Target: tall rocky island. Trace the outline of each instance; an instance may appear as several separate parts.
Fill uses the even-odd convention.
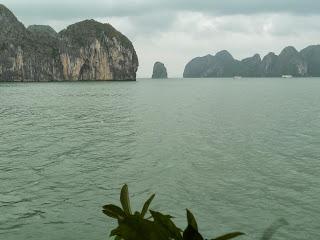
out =
[[[154,64],[152,78],[155,79],[164,79],[168,78],[167,70],[164,64],[160,62],[157,62]]]
[[[42,81],[79,80],[136,80],[136,72],[138,68],[138,58],[134,48],[129,39],[115,29],[109,24],[104,24],[91,20],[87,20],[71,25],[57,34],[50,26],[32,25],[27,28],[17,20],[13,13],[4,6],[0,4],[0,81]]]
[[[219,52],[215,55],[210,55],[195,58],[186,65],[183,75],[186,78],[224,77],[233,77],[237,76],[248,77],[279,77],[283,76],[304,77],[320,77],[320,45],[313,45],[315,46],[310,46],[298,52],[294,47],[290,46],[283,49],[279,55],[271,52],[261,59],[260,55],[258,54],[240,61],[234,58],[228,51],[224,50]]]

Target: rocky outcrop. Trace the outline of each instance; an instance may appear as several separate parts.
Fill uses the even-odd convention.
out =
[[[291,75],[296,77],[307,76],[308,74],[308,68],[307,64],[305,60],[302,56],[294,47],[290,46],[283,49],[279,56],[278,61],[279,73],[282,75]]]
[[[275,53],[271,52],[267,54],[263,59],[260,66],[260,70],[261,76],[266,77],[275,77],[280,76],[280,74],[278,64],[278,58],[279,58]]]
[[[200,57],[196,58],[189,62],[185,68],[183,76],[186,78],[211,77],[230,77],[238,75],[239,69],[239,65],[240,65],[239,61],[235,60],[229,52],[225,50],[218,52],[215,56],[209,55],[204,57]]]
[[[299,52],[293,47],[285,47],[279,56],[272,52],[266,55],[262,60],[259,54],[257,54],[252,57],[243,59],[244,60],[239,61],[233,58],[231,54],[224,50],[216,54],[215,56],[209,55],[202,57],[198,57],[192,60],[186,65],[183,76],[187,78],[218,77],[232,77],[236,76],[251,77],[280,77],[284,75],[291,75],[295,77],[316,76],[320,76],[320,45],[308,47]]]
[[[17,19],[5,6],[0,5],[0,81],[49,81],[72,80],[135,80],[138,67],[138,59],[134,48],[132,44],[128,39],[109,24],[104,24],[91,20],[83,21],[72,25],[57,34],[50,26],[33,25],[26,28]]]
[[[186,66],[184,70],[183,77],[187,78],[210,77],[211,67],[214,63],[214,56],[210,55],[207,55],[203,57],[198,57],[191,60]]]
[[[48,35],[55,38],[58,37],[58,33],[50,26],[46,25],[31,25],[26,29],[33,33],[37,35],[44,36],[48,36]]]
[[[234,59],[232,55],[228,52],[228,51],[224,50],[217,53],[214,58],[214,64],[210,74],[212,78],[213,77],[232,77],[238,75],[239,69],[239,65],[240,65],[239,61]]]
[[[261,73],[260,72],[261,58],[259,54],[255,54],[254,56],[247,58],[243,59],[240,64],[240,69],[239,76],[248,77],[253,77],[260,76]]]
[[[164,79],[168,78],[167,70],[164,64],[160,62],[157,62],[154,64],[152,78],[155,79]]]
[[[308,67],[308,75],[316,77],[316,76],[320,76],[320,45],[313,45],[307,47],[300,51],[301,55],[305,60]]]

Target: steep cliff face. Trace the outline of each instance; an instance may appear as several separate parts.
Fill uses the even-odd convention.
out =
[[[308,73],[308,67],[306,62],[301,55],[294,47],[290,46],[285,48],[284,48],[280,54],[278,59],[278,63],[279,71],[281,75],[290,75],[298,77],[301,76],[306,76]]]
[[[50,26],[32,25],[27,30],[5,6],[0,4],[0,81],[40,81],[81,80],[135,80],[138,67],[138,59],[132,43],[123,35],[108,24],[103,24],[92,20],[88,20],[74,24],[57,34]]]
[[[93,20],[87,20],[72,25],[59,33],[62,45],[60,52],[61,61],[63,66],[63,75],[65,79],[78,80],[131,80],[136,78],[136,73],[138,66],[138,59],[131,42],[123,35],[117,31],[109,24],[102,24]]]
[[[271,52],[264,57],[261,63],[260,69],[261,73],[261,76],[268,77],[273,77],[280,76],[279,68],[278,63],[278,58],[279,58],[275,53]]]
[[[25,28],[23,24],[19,22],[12,12],[4,6],[5,5],[0,4],[0,40],[3,44],[5,40],[16,43],[20,43],[25,39],[26,35],[26,33]]]
[[[214,63],[214,56],[210,55],[207,55],[203,57],[198,57],[193,59],[186,65],[184,70],[183,77],[188,78],[208,77],[209,77],[211,69],[211,67]]]
[[[307,64],[308,68],[308,74],[311,76],[315,77],[319,77],[320,75],[320,45],[313,45],[305,48],[300,52],[302,57],[304,58]]]
[[[261,58],[259,54],[256,54],[252,57],[246,58],[241,61],[240,66],[241,64],[240,69],[239,76],[248,77],[255,77],[260,76],[261,73],[260,72]]]
[[[225,50],[218,52],[215,56],[209,55],[203,57],[199,57],[192,60],[186,65],[183,76],[187,78],[208,77],[232,77],[238,75],[240,65],[239,61],[235,60],[229,52]]]
[[[215,63],[213,68],[214,70],[212,75],[210,76],[215,77],[231,77],[239,75],[240,66],[240,62],[238,60],[234,59],[232,55],[227,51],[226,50],[222,50],[215,55]]]
[[[232,77],[236,76],[251,77],[280,77],[284,75],[291,75],[295,77],[316,76],[320,76],[320,45],[308,47],[299,52],[293,47],[287,47],[283,49],[279,56],[272,52],[266,55],[262,60],[259,54],[256,54],[252,57],[246,58],[241,61],[235,59],[225,50],[218,53],[215,56],[209,55],[203,57],[199,57],[192,60],[186,65],[184,72],[184,77],[202,78],[203,77]]]
[[[0,81],[16,81],[31,80],[35,81],[44,80],[50,80],[55,78],[59,80],[59,70],[60,66],[58,58],[52,55],[54,49],[58,47],[56,40],[51,41],[43,41],[46,39],[40,38],[26,30],[24,26],[3,6],[0,9],[0,30],[1,34],[0,41]]]
[[[155,79],[164,79],[168,78],[167,70],[164,64],[160,62],[157,62],[154,64],[152,78]]]

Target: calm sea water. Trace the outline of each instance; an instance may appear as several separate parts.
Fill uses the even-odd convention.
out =
[[[249,234],[241,239],[260,239],[264,230],[281,217],[290,223],[278,231],[273,239],[320,239],[320,78],[304,79],[176,79],[160,80],[142,79],[136,82],[104,82],[0,84],[0,239],[11,240],[105,240],[110,231],[116,224],[101,213],[101,206],[107,203],[118,203],[119,192],[121,185],[128,182],[134,208],[140,209],[143,201],[152,193],[158,193],[151,208],[173,214],[181,228],[186,225],[185,208],[190,208],[198,219],[201,231],[209,238],[235,229]]]

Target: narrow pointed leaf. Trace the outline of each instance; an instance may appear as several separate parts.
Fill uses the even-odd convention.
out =
[[[203,240],[203,239],[202,235],[197,231],[199,230],[194,229],[193,226],[189,225],[188,225],[186,229],[184,230],[183,235],[183,240]]]
[[[150,212],[154,220],[154,222],[155,224],[160,226],[165,229],[168,233],[169,237],[176,240],[182,240],[182,238],[181,234],[182,230],[177,227],[173,222],[171,219],[172,217],[169,215],[164,215],[161,213],[150,210]]]
[[[144,218],[145,214],[146,214],[151,203],[155,196],[155,194],[153,194],[145,203],[142,209],[141,214],[142,218]]]
[[[195,230],[199,230],[198,229],[197,223],[193,214],[187,209],[187,218],[188,224],[192,226]]]
[[[141,216],[130,215],[125,218],[124,221],[120,222],[118,227],[112,231],[111,235],[114,236],[118,236],[125,240],[166,240],[170,239],[169,235],[165,229],[155,223],[141,218]]]
[[[235,238],[242,235],[246,235],[244,233],[238,232],[234,232],[232,233],[226,234],[222,236],[212,239],[213,240],[227,240]]]
[[[123,210],[120,207],[111,204],[103,206],[103,213],[112,218],[119,219],[117,220],[122,220],[126,215]]]
[[[130,201],[129,196],[128,186],[126,184],[122,187],[121,191],[120,200],[124,211],[127,215],[131,215],[132,213],[130,205]]]
[[[111,231],[109,236],[111,237],[115,236],[119,236],[117,235],[121,233],[120,231],[120,227],[118,225],[118,227],[114,229]]]

